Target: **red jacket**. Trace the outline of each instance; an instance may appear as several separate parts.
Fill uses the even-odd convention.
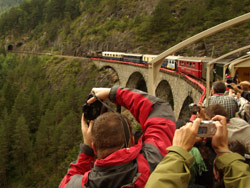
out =
[[[67,187],[67,188],[84,187],[108,187],[112,188],[119,187],[144,187],[150,174],[167,153],[166,148],[172,145],[172,141],[175,130],[175,121],[172,109],[169,104],[163,101],[158,98],[141,91],[133,89],[124,89],[120,87],[112,87],[110,94],[110,100],[117,104],[123,106],[129,110],[140,124],[143,132],[143,136],[139,140],[137,144],[129,148],[124,148],[117,151],[102,159],[95,159],[92,149],[86,145],[82,144],[80,148],[81,152],[76,163],[71,163],[70,168],[58,187],[62,188]]]

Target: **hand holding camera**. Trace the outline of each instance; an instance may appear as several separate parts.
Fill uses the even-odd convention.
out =
[[[88,97],[87,101],[86,102],[83,106],[82,109],[84,116],[84,118],[88,121],[96,119],[99,115],[107,111],[107,109],[105,105],[102,101],[108,98],[110,92],[110,88],[93,88],[91,92]]]
[[[84,115],[82,115],[81,123],[81,127],[83,138],[84,144],[89,145],[87,146],[92,147],[91,144],[92,146],[92,141],[91,130],[93,125],[93,121],[90,121],[88,125],[87,122],[85,120]]]
[[[217,154],[218,155],[222,155],[226,153],[220,151],[229,151],[228,144],[228,133],[226,119],[224,116],[217,115],[211,119],[214,121],[216,121],[215,127],[216,125],[217,130],[215,134],[212,138],[212,146]]]
[[[102,100],[104,100],[108,98],[109,96],[109,95],[111,88],[93,88],[91,92],[91,93],[95,94],[96,97]],[[88,99],[87,103],[90,104],[91,104],[96,101],[96,99],[93,95],[92,97]]]
[[[186,151],[190,151],[195,143],[195,142],[203,140],[202,139],[197,137],[197,134],[198,130],[201,120],[200,118],[196,118],[193,123],[191,122],[188,123],[184,126],[179,129],[176,130],[174,135],[173,142],[173,146],[178,146],[186,150]]]
[[[97,118],[100,114],[104,113],[107,109],[106,109],[102,100],[107,99],[109,95],[111,89],[109,88],[93,88],[87,99],[86,103],[83,105],[82,110],[83,113],[81,121],[81,128],[83,136],[84,143],[89,146],[91,147],[92,140],[91,135],[91,131],[93,124],[93,120]]]
[[[188,151],[192,148],[195,143],[202,140],[202,138],[204,138],[208,137],[212,138],[212,146],[217,154],[219,155],[223,155],[224,153],[220,151],[229,151],[228,146],[228,140],[227,129],[226,118],[222,116],[217,115],[209,121],[201,121],[201,119],[197,118],[194,122],[190,122],[188,123],[184,126],[179,129],[176,130],[173,141],[173,146],[178,146]]]

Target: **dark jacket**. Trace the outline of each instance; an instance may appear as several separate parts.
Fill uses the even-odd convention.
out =
[[[243,91],[241,95],[241,96],[249,101],[250,101],[250,92],[244,91]]]
[[[139,140],[137,144],[129,148],[123,148],[111,154],[105,158],[95,160],[92,149],[85,145],[81,145],[81,152],[75,164],[71,163],[70,168],[60,184],[59,188],[68,187],[66,188],[77,187],[106,187],[114,188],[119,187],[144,187],[148,179],[150,174],[167,153],[166,148],[172,144],[172,141],[175,130],[175,122],[172,110],[169,104],[157,98],[139,90],[131,89],[125,89],[118,87],[112,87],[110,94],[110,100],[117,104],[123,106],[129,110],[140,124],[144,134]],[[92,167],[94,162],[94,167]]]

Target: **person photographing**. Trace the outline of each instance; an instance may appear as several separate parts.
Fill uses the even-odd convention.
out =
[[[166,187],[170,188],[177,187],[188,187],[190,176],[190,170],[189,168],[194,161],[194,157],[188,153],[196,142],[202,141],[202,138],[196,136],[202,119],[198,118],[193,122],[188,123],[176,131],[173,140],[173,146],[166,149],[170,151],[159,164],[151,175],[146,185],[146,188],[157,188]],[[218,170],[222,172],[223,176],[221,179],[223,179],[225,187],[233,187],[242,188],[250,186],[250,166],[242,161],[246,160],[240,155],[229,150],[228,143],[228,134],[226,121],[226,117],[217,115],[211,119],[215,121],[216,131],[212,139],[212,146],[217,155],[217,156],[214,162],[215,166]]]
[[[90,104],[97,100],[104,100],[109,99],[114,103],[122,106],[129,110],[141,126],[143,133],[137,144],[135,144],[130,125],[126,118],[119,113],[113,112],[107,112],[100,115],[95,119],[89,122],[89,124],[85,121],[84,114],[82,115],[81,126],[84,144],[80,144],[80,154],[75,164],[71,163],[68,171],[59,185],[60,188],[67,187],[118,187],[144,187],[150,174],[167,153],[165,148],[172,145],[172,141],[175,130],[175,119],[170,105],[156,97],[150,95],[144,92],[134,89],[124,88],[117,86],[110,88],[93,88],[91,92],[96,96],[88,99],[87,103]]]

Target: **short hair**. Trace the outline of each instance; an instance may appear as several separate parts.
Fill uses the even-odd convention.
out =
[[[228,115],[228,114],[226,110],[222,105],[218,104],[213,104],[211,105],[210,105],[204,110],[206,115],[211,119],[212,118],[216,115],[220,115],[226,117],[227,119]]]
[[[121,115],[122,114],[111,112],[107,112],[97,117],[97,118],[94,122],[92,129],[92,138],[96,149],[99,150],[109,149],[117,147],[121,147],[125,144],[124,129],[122,124]],[[126,122],[127,122],[130,129],[130,134],[131,132],[131,128],[129,123],[125,117],[124,118]]]
[[[247,150],[244,145],[240,143],[240,142],[236,140],[230,141],[230,138],[229,140],[229,144],[228,142],[229,148],[232,152],[234,152],[238,153],[244,157],[244,154],[247,153]]]
[[[217,81],[213,83],[212,88],[213,89],[215,93],[225,93],[226,89],[225,83],[222,81]]]

